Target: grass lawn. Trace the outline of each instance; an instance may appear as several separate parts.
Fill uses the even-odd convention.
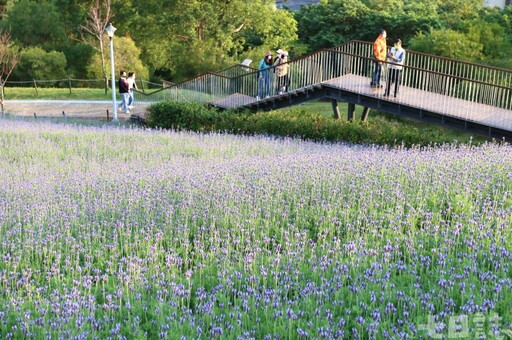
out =
[[[110,88],[106,94],[104,88],[72,88],[71,90],[68,88],[49,88],[19,87],[5,87],[5,100],[28,100],[32,99],[37,100],[42,99],[65,100],[108,100],[112,98]]]

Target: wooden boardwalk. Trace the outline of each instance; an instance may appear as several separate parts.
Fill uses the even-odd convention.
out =
[[[350,74],[344,76],[332,79],[322,83],[334,88],[337,88],[367,96],[377,97],[382,100],[398,103],[407,106],[435,113],[492,127],[510,131],[512,130],[512,111],[487,105],[468,101],[444,95],[416,89],[404,86],[400,86],[399,95],[396,99],[393,95],[393,84],[391,88],[391,96],[384,97],[385,82],[383,82],[384,88],[374,88],[370,86],[370,78]]]
[[[235,109],[239,107],[248,105],[253,103],[257,101],[255,97],[248,96],[240,93],[235,93],[220,99],[210,102],[210,104],[219,107],[226,109]]]
[[[386,82],[383,81],[383,88],[375,88],[370,86],[370,78],[351,74],[331,79],[314,86],[317,90],[323,88],[338,89],[362,96],[375,98],[383,105],[387,103],[400,106],[402,111],[406,111],[412,108],[444,117],[448,117],[463,121],[472,122],[480,125],[508,131],[512,131],[512,111],[503,109],[488,105],[468,101],[449,96],[417,89],[405,86],[400,87],[398,96],[394,97],[393,84],[390,97],[384,96]],[[296,96],[308,89],[299,88],[280,95],[273,96],[257,101],[256,97],[235,93],[208,103],[225,109],[234,109],[243,107],[260,108],[266,105],[271,106],[277,101],[290,103],[279,107],[294,105],[297,103],[285,99]]]

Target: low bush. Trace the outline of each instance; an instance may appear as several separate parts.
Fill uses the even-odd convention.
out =
[[[335,119],[325,114],[310,110],[302,106],[266,112],[262,111],[254,113],[249,111],[237,112],[228,110],[224,111],[209,107],[196,103],[189,103],[170,101],[163,101],[149,107],[147,117],[147,126],[160,128],[203,132],[222,131],[231,133],[246,134],[258,134],[288,137],[297,137],[308,140],[321,141],[344,141],[354,143],[409,146],[416,145],[426,145],[434,143],[449,143],[454,141],[454,132],[448,133],[442,128],[427,126],[416,126],[412,123],[399,120],[390,120],[378,115],[365,122]],[[468,134],[459,134],[456,141],[463,142],[471,141],[472,137]]]

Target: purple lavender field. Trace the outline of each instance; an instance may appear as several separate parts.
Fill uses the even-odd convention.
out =
[[[509,335],[512,319],[512,146],[488,144],[482,146],[452,145],[408,149],[311,143],[292,139],[278,140],[262,137],[245,137],[217,134],[207,135],[108,127],[92,127],[0,120],[0,339],[20,338],[133,339],[157,338],[172,339],[316,339],[423,338],[443,336],[502,338]]]

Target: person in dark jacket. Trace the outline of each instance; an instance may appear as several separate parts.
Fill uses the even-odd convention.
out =
[[[122,101],[118,106],[119,111],[124,112],[129,114],[130,113],[128,105],[129,97],[130,97],[129,90],[129,86],[126,77],[126,71],[122,70],[120,72],[120,77],[118,81],[118,85],[119,93],[121,97]]]

